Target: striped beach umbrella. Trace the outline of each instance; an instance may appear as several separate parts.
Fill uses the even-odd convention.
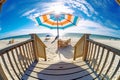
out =
[[[59,29],[57,28],[62,29],[63,29],[77,25],[79,18],[78,16],[74,16],[70,14],[61,14],[57,15],[53,14],[44,14],[46,15],[42,15],[40,16],[35,18],[38,24],[38,25],[46,27],[52,29]]]
[[[74,26],[76,26],[79,20],[79,17],[78,16],[74,16],[70,14],[61,14],[57,15],[53,14],[45,14],[43,15],[42,15],[38,17],[35,18],[35,20],[36,20],[38,25],[41,26],[42,26],[52,29],[57,29],[57,33],[59,36],[59,29],[64,29]]]

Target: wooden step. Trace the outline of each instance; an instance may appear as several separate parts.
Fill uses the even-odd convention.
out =
[[[76,68],[81,66],[85,66],[87,64],[84,62],[80,62],[78,63],[69,63],[59,64],[59,63],[48,65],[50,64],[43,64],[39,63],[37,64],[33,64],[32,67],[40,68],[43,69],[47,68],[49,70],[50,69],[51,70],[55,70],[55,69],[59,70],[64,69],[69,69]],[[63,63],[63,62],[62,61],[62,63]]]
[[[84,66],[80,67],[72,68],[68,69],[70,68],[66,69],[62,68],[64,69],[46,69],[48,68],[44,69],[38,68],[34,67],[36,68],[31,67],[28,71],[31,71],[39,73],[39,72],[43,74],[54,75],[63,75],[75,73],[83,71],[89,69],[88,66]]]
[[[36,62],[30,67],[28,69],[25,73],[25,75],[21,78],[24,80],[91,80],[96,77],[95,73],[92,71],[86,63],[86,62],[78,60],[79,61],[70,62],[72,63],[68,62],[64,62],[52,63],[51,61],[51,63],[43,61]]]
[[[66,74],[66,75],[48,75],[48,74],[43,74],[41,72],[37,73],[37,72],[31,72],[31,71],[27,71],[26,76],[25,77],[23,77],[24,80],[26,80],[26,78],[30,78],[29,80],[34,80],[34,79],[31,79],[31,77],[36,79],[43,79],[43,80],[76,80],[77,79],[79,80],[80,79],[81,80],[81,78],[86,77],[86,76],[89,76],[90,79],[88,80],[93,79],[93,77],[95,77],[94,73],[91,71],[91,69],[85,70],[80,72],[77,72],[78,73],[75,72],[71,74]],[[30,76],[30,77],[29,76]]]

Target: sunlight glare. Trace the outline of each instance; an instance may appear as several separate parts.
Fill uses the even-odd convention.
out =
[[[54,14],[57,15],[61,14],[62,13],[73,13],[73,9],[72,11],[68,6],[63,5],[65,4],[60,3],[56,3],[56,4],[50,6],[48,10],[49,12],[50,10],[53,11]]]
[[[62,6],[58,5],[60,6],[54,6],[53,8],[55,15],[58,15],[62,13],[63,11],[62,7],[61,9]]]

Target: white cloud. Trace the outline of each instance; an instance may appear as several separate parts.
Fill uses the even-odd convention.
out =
[[[113,36],[120,37],[119,35],[120,35],[119,31],[108,28],[107,27],[95,22],[88,20],[81,20],[78,24],[78,25],[64,30],[65,33],[70,33],[68,32],[77,33],[84,33],[97,34],[102,35]],[[117,35],[116,36],[116,34],[117,34]]]
[[[45,3],[39,4],[37,3],[36,5],[38,8],[33,9],[26,12],[21,16],[25,16],[35,22],[35,17],[48,13],[68,13],[73,14],[74,13],[74,9],[73,11],[69,6],[65,6],[65,3],[64,2],[60,2],[56,1],[57,2]],[[36,26],[36,23],[35,24]],[[37,26],[38,26],[38,25],[37,24]]]
[[[61,0],[63,1],[59,0],[55,0],[57,1],[55,2],[41,3],[43,4],[37,3],[36,6],[38,8],[32,9],[29,11],[25,12],[22,16],[26,16],[30,19],[34,21],[34,18],[38,16],[46,13],[55,12],[57,9],[58,11],[59,12],[70,13],[72,14],[76,11],[72,9],[75,8],[81,11],[89,17],[91,17],[93,14],[98,15],[98,14],[90,4],[85,0]],[[88,20],[81,19],[81,20],[78,25],[77,27],[72,27],[64,30],[60,30],[61,33],[73,32],[78,33],[88,33],[99,34],[113,36],[117,36],[118,33],[120,35],[119,31],[117,31],[113,29],[108,28],[102,24],[100,20],[94,16],[93,15],[93,19],[98,22],[96,22]],[[35,29],[31,30],[33,29],[24,29],[20,31],[24,33],[26,31],[28,33],[30,33],[34,31],[39,32],[39,29],[34,30]],[[47,32],[54,33],[56,36],[56,30],[50,30],[42,29],[41,32]],[[110,21],[106,21],[105,24],[107,23],[108,24],[112,24]],[[117,26],[113,24],[113,26],[113,27],[117,28]],[[104,19],[104,17],[100,16],[101,19]],[[66,5],[67,3],[67,7]]]
[[[27,34],[36,33],[50,33],[54,35],[55,37],[57,34],[57,30],[55,29],[51,29],[43,27],[33,27],[35,28],[30,28],[17,30],[16,31],[8,32],[3,35],[4,34],[0,34],[3,36],[0,36],[0,38],[10,37],[11,36],[15,36]],[[62,30],[60,34],[61,36],[62,32]]]
[[[30,10],[24,13],[22,16],[27,16],[28,18],[33,20],[34,17],[47,13],[52,13],[56,12],[65,13],[70,13],[70,14],[74,13],[74,9],[73,11],[69,6],[65,6],[65,3],[64,2],[60,2],[56,1],[57,2],[53,2],[49,3],[51,2],[47,3],[45,3],[39,4],[41,3],[38,4],[37,2],[36,6],[37,8]]]
[[[69,0],[65,2],[69,4],[68,5],[81,11],[87,15],[87,16],[91,16],[93,14],[97,14],[97,11],[96,13],[94,9],[89,3],[88,4],[86,0]]]
[[[33,10],[30,10],[24,13],[22,16],[27,16],[31,14],[37,10],[35,9],[31,9]]]
[[[62,35],[66,33],[87,33],[94,34],[105,35],[109,36],[120,37],[119,34],[120,36],[120,30],[115,30],[108,28],[107,28],[104,26],[98,23],[88,20],[86,20],[82,19],[78,24],[79,25],[75,26],[62,30],[59,30],[61,36]],[[36,27],[24,29],[14,31],[7,33],[2,36],[0,36],[1,37],[6,37],[20,35],[34,33],[52,33],[55,37],[57,34],[57,30],[55,29],[51,29],[39,26],[40,27]]]

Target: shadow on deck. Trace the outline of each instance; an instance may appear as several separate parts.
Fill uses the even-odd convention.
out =
[[[92,80],[96,77],[96,75],[91,69],[86,62],[85,62],[81,60],[71,63],[63,62],[54,63],[54,64],[47,62],[39,62],[35,61],[27,70],[25,73],[25,75],[21,78],[24,80],[38,80],[36,79],[43,80],[89,80],[87,79]]]

